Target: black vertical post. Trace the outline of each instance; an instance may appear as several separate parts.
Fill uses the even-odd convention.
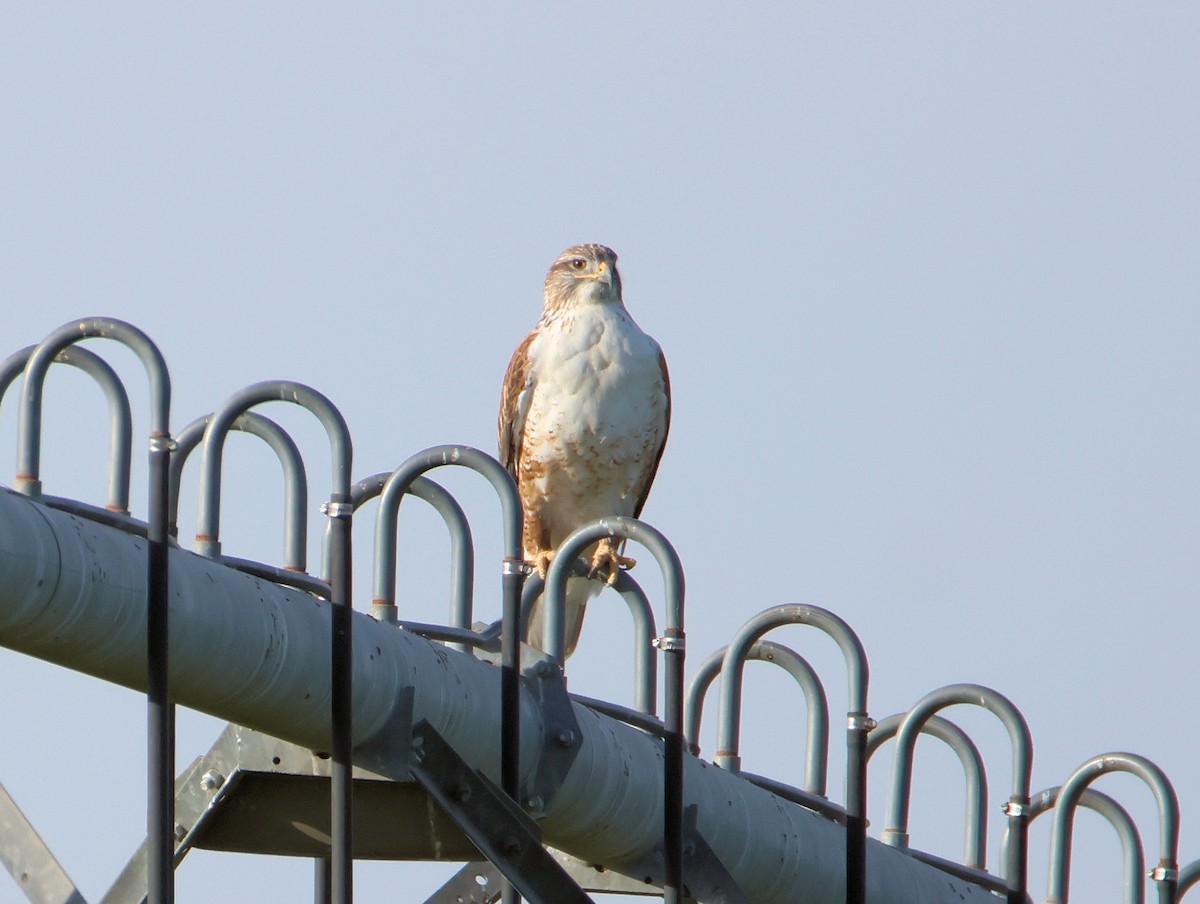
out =
[[[502,577],[501,674],[501,787],[509,798],[520,804],[520,645],[519,638],[520,606],[524,577],[524,563],[506,558]],[[519,904],[521,896],[508,880],[502,882],[502,904]]]
[[[1155,879],[1159,904],[1177,904],[1178,898],[1179,873],[1174,860],[1163,859],[1152,875],[1161,874],[1165,878]]]
[[[351,904],[353,899],[352,732],[352,671],[353,667],[351,586],[351,502],[336,492],[327,507],[330,530],[330,562],[332,721],[331,808],[331,826],[332,846],[329,871],[332,904]]]
[[[866,800],[867,760],[866,753],[869,719],[866,713],[851,712],[848,717],[847,744],[846,888],[846,904],[864,904],[866,897],[866,867],[867,833]]]
[[[668,626],[660,645],[667,658],[665,671],[664,722],[666,730],[664,740],[664,840],[666,873],[664,888],[664,904],[681,904],[684,892],[683,864],[684,752],[683,724],[685,636],[681,626]]]
[[[168,556],[168,512],[170,435],[156,434],[151,437],[149,462],[147,613],[148,710],[147,714],[148,770],[147,833],[148,838],[147,885],[149,904],[173,904],[174,806],[174,738],[173,709],[169,693]]]
[[[1027,858],[1030,811],[1030,802],[1028,798],[1012,797],[1006,806],[1008,836],[1011,842],[1007,850],[1008,861],[1005,865],[1005,874],[1011,885],[1006,897],[1008,904],[1025,904],[1027,897]]]
[[[331,864],[328,857],[314,859],[314,904],[330,904],[331,894]]]

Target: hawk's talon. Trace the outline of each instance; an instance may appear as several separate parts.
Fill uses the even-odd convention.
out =
[[[613,586],[619,578],[621,571],[631,570],[636,564],[636,560],[619,554],[616,550],[615,544],[602,542],[592,558],[588,577],[592,579],[602,578],[607,586]]]
[[[546,579],[551,564],[554,558],[554,550],[543,550],[535,554],[529,565],[536,570],[543,581]]]

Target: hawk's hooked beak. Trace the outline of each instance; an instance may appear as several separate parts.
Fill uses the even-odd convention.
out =
[[[601,261],[598,265],[598,271],[594,273],[582,274],[580,278],[602,282],[611,288],[613,283],[612,271],[607,262]]]

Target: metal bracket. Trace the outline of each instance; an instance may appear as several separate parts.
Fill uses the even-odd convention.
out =
[[[536,817],[549,804],[567,776],[579,751],[582,736],[561,670],[549,660],[542,660],[526,671],[525,675],[540,704],[542,717],[542,746],[537,769],[523,790],[523,801],[527,809]]]
[[[405,686],[400,691],[390,717],[381,730],[372,738],[354,750],[354,765],[399,782],[409,782],[413,780],[408,766],[412,755],[412,728],[415,691],[414,686]]]
[[[591,900],[542,846],[538,827],[483,774],[469,766],[425,719],[413,729],[414,754],[411,769],[414,778],[475,845],[532,904],[592,904]]]
[[[688,893],[707,904],[751,904],[750,900],[703,837],[697,826],[698,805],[692,804],[684,810],[684,865]]]
[[[424,904],[495,904],[500,898],[503,892],[500,872],[494,865],[486,861],[466,863],[456,874],[425,900]]]

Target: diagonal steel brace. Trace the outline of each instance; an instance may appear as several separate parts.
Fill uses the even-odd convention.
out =
[[[31,904],[86,904],[85,900],[44,842],[5,789],[0,784],[0,860],[12,875]]]
[[[488,778],[467,764],[427,721],[423,720],[413,728],[412,775],[475,845],[531,904],[591,904],[591,900],[543,847],[537,825]]]

